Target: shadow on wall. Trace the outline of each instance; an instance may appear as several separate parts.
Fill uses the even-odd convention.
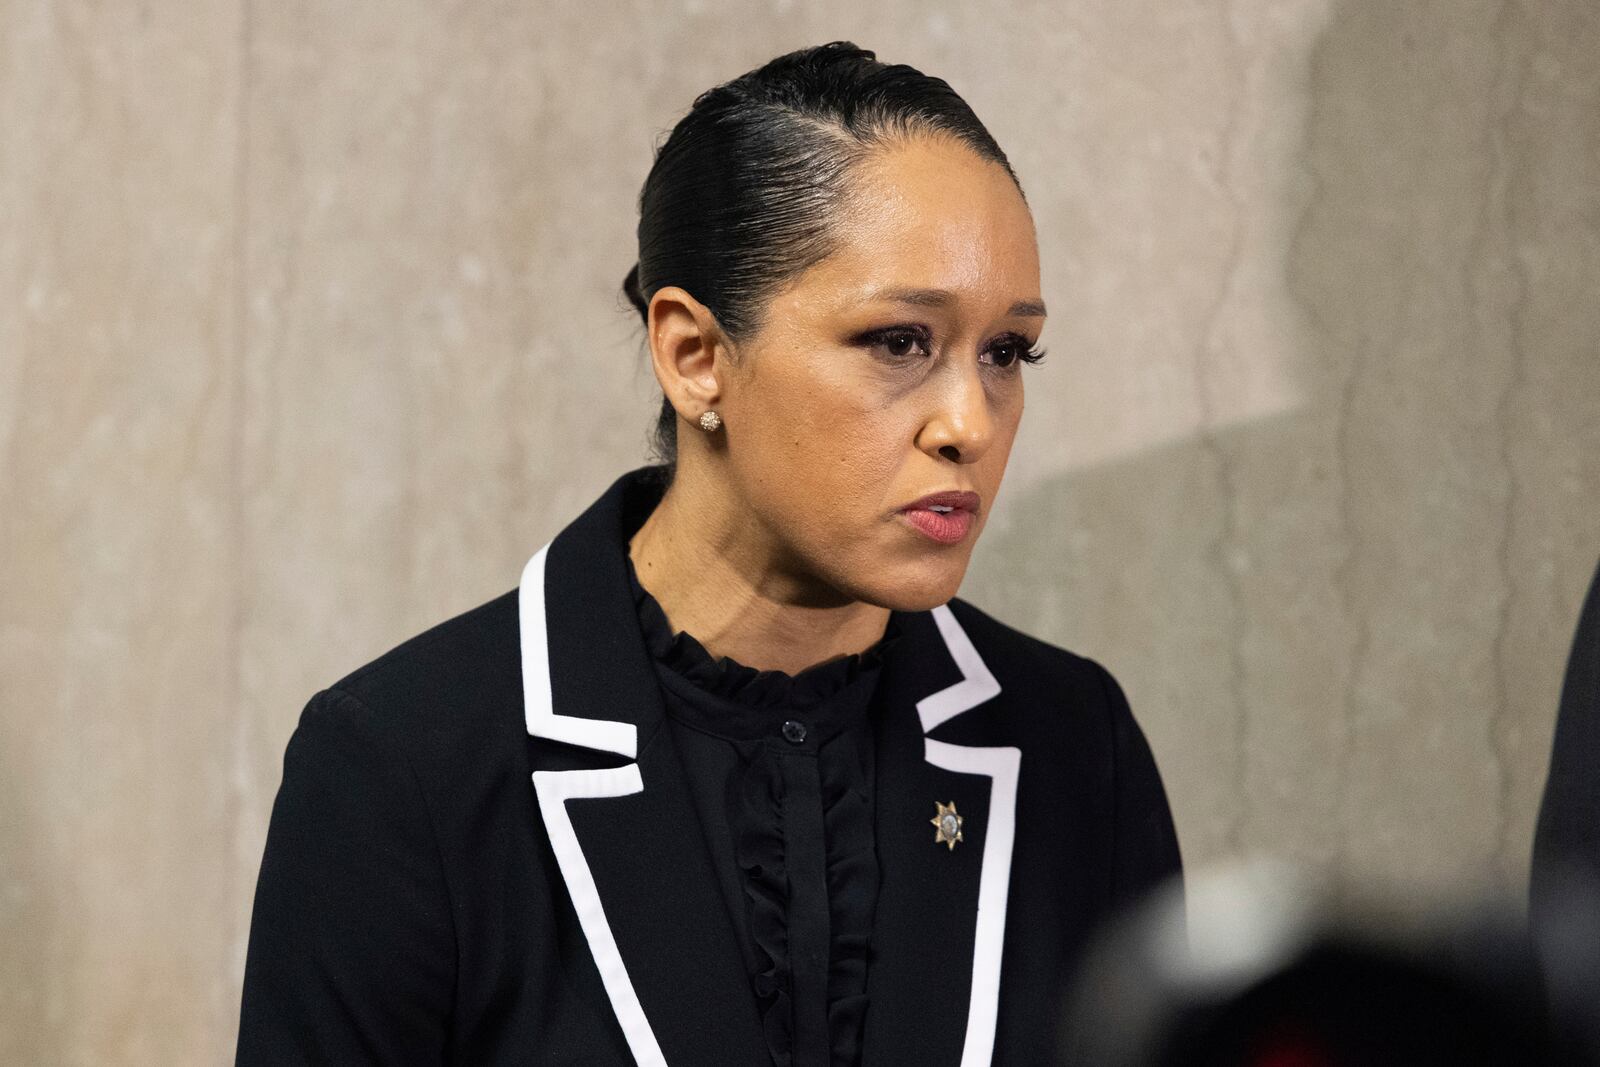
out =
[[[974,558],[973,583],[1005,618],[1030,605],[1034,632],[1105,662],[1123,683],[1160,759],[1188,863],[1260,850],[1345,876],[1413,886],[1485,879],[1520,898],[1567,640],[1600,540],[1594,521],[1600,487],[1600,191],[1600,14],[1585,0],[1532,4],[1360,0],[1337,4],[1312,57],[1305,142],[1298,160],[1313,188],[1283,265],[1307,344],[1304,353],[1259,353],[1260,361],[1292,359],[1307,396],[1300,409],[1043,482],[1006,503],[1015,520]]]

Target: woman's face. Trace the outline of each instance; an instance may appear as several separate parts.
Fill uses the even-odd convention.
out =
[[[999,489],[1023,410],[1025,365],[1019,357],[1035,345],[1043,325],[1037,245],[1030,211],[1004,168],[948,138],[920,137],[875,151],[856,171],[849,205],[838,220],[837,250],[773,297],[758,330],[737,343],[737,360],[718,369],[716,407],[725,419],[727,473],[780,568],[816,580],[817,592],[904,610],[927,610],[955,595]],[[931,493],[973,492],[976,506],[964,517],[908,513],[906,507]]]

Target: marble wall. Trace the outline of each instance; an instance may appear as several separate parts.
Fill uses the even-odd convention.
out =
[[[654,145],[699,90],[795,46],[844,37],[944,76],[966,95],[1011,155],[1037,213],[1052,320],[1008,478],[961,594],[1017,626],[1101,659],[1123,680],[1167,779],[1188,863],[1266,851],[1360,883],[1521,889],[1567,643],[1600,542],[1600,14],[1590,0],[1135,0],[822,3],[589,4],[5,1],[0,12],[0,1062],[211,1064],[231,1057],[249,902],[285,742],[309,693],[418,630],[514,586],[522,562],[624,469],[642,463],[657,392],[616,289],[631,261],[635,198]]]

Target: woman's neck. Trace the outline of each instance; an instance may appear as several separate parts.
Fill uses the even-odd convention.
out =
[[[713,657],[724,656],[757,670],[781,670],[789,674],[867,649],[883,637],[890,609],[847,598],[797,570],[765,532],[721,493],[707,492],[683,481],[683,471],[629,543],[629,553],[641,584],[657,600],[675,630],[691,633]]]

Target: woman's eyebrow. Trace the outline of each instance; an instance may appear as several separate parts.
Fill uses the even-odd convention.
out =
[[[955,301],[955,295],[948,290],[933,288],[884,289],[874,294],[869,299],[888,301],[928,307],[946,307]],[[1038,300],[1021,300],[1012,304],[1008,311],[1008,316],[1023,317],[1045,317],[1047,313],[1043,302]]]

